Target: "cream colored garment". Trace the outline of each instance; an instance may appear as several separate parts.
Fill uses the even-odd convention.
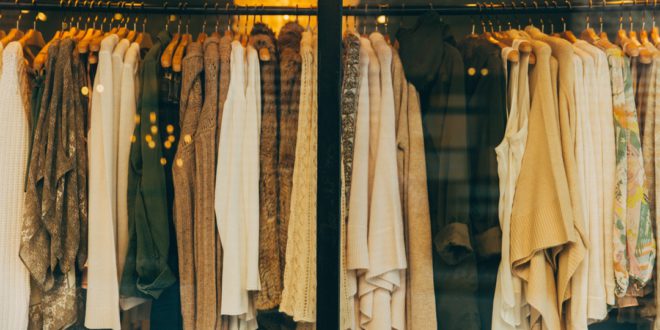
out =
[[[613,264],[612,228],[614,224],[615,164],[615,149],[612,98],[609,67],[606,55],[602,50],[588,43],[577,41],[575,45],[588,52],[595,61],[594,83],[588,85],[593,88],[595,94],[591,96],[596,100],[591,110],[595,112],[592,116],[592,123],[597,119],[600,123],[600,139],[595,139],[601,141],[601,159],[602,179],[599,183],[602,190],[602,222],[603,238],[602,243],[604,266],[603,274],[606,298],[606,303],[612,307],[615,303],[614,287],[615,288]],[[593,147],[597,149],[598,145]]]
[[[121,88],[122,82],[124,55],[130,46],[130,42],[126,39],[121,39],[115,46],[112,52],[112,84],[113,110],[112,114],[113,118],[112,124],[113,136],[112,155],[114,162],[111,170],[114,176],[112,188],[113,190],[115,213],[115,220],[118,221],[118,207],[119,199],[117,183],[118,179],[118,163],[119,127],[121,108],[121,100],[122,92]],[[115,236],[115,243],[118,254],[119,251],[119,233],[116,229]],[[121,278],[121,272],[118,268],[118,278]],[[115,222],[115,228],[117,228],[119,223]]]
[[[0,274],[0,329],[26,329],[28,325],[28,313],[30,298],[30,279],[29,272],[20,259],[19,254],[21,235],[21,226],[23,221],[25,176],[28,156],[29,127],[25,104],[22,95],[27,91],[21,90],[21,80],[26,79],[25,62],[20,44],[16,42],[10,42],[4,51],[0,48],[4,65],[0,80],[0,95],[3,105],[0,111],[0,143],[3,147],[3,155],[0,161],[0,167],[3,178],[0,189],[0,262],[3,268]]]
[[[589,117],[586,93],[582,60],[577,52],[573,55],[574,71],[574,89],[575,93],[576,129],[575,152],[579,193],[583,207],[581,210],[583,218],[589,223],[596,220],[596,213],[592,204],[596,203],[596,195],[595,172],[593,155],[591,150],[592,146],[591,130],[588,122]],[[587,329],[587,320],[589,260],[591,249],[584,256],[583,262],[579,265],[571,282],[571,300],[568,306],[567,322],[571,329]],[[585,225],[585,236],[590,234],[590,227]]]
[[[498,162],[498,171],[500,196],[498,209],[502,234],[502,255],[498,273],[493,304],[492,329],[504,330],[509,329],[529,329],[529,306],[525,303],[522,291],[522,284],[521,279],[513,275],[511,265],[509,252],[510,248],[510,232],[511,212],[517,180],[526,144],[528,129],[528,118],[530,107],[529,95],[528,67],[529,55],[522,54],[519,63],[512,63],[509,78],[507,84],[508,116],[504,139],[495,149]],[[520,44],[520,40],[515,40],[512,48],[505,48],[502,52],[502,56],[505,73],[508,65],[507,55]]]
[[[88,140],[89,170],[89,205],[87,294],[86,303],[85,327],[93,329],[103,328],[120,329],[119,309],[119,293],[117,273],[115,240],[116,222],[115,192],[116,174],[113,170],[116,166],[116,153],[113,149],[117,133],[114,129],[114,114],[112,52],[119,39],[116,35],[111,35],[102,40],[99,56],[99,61],[94,83],[90,115],[91,119]]]
[[[589,161],[585,172],[587,188],[584,197],[588,202],[589,216],[588,228],[590,245],[588,251],[588,279],[587,302],[587,323],[593,323],[605,319],[608,313],[606,299],[605,275],[604,234],[604,216],[603,161],[603,144],[601,122],[599,115],[598,100],[598,83],[596,79],[596,59],[587,51],[580,47],[581,43],[589,44],[583,41],[579,41],[573,45],[575,54],[579,56],[582,62],[583,74],[584,94],[576,94],[576,100],[584,99],[584,103],[587,111],[583,114],[585,127],[590,131],[590,136],[586,136],[585,151]]]
[[[122,65],[119,106],[118,140],[117,191],[117,248],[118,272],[120,281],[122,276],[129,243],[128,230],[128,215],[127,200],[129,165],[130,150],[135,126],[135,118],[140,85],[139,80],[140,46],[136,43],[132,43],[125,53]],[[148,300],[136,297],[120,297],[120,306],[122,310],[127,310]]]
[[[284,285],[280,307],[280,311],[292,316],[295,322],[316,322],[316,217],[317,165],[317,135],[316,76],[315,50],[312,31],[305,31],[302,35],[300,54],[302,58],[301,85],[298,119],[296,152],[291,197],[291,207],[289,221],[285,268],[284,273]]]
[[[379,61],[380,73],[379,77],[380,85],[380,107],[370,109],[372,114],[379,119],[377,124],[371,126],[370,148],[375,147],[370,154],[370,165],[373,157],[373,185],[370,199],[368,240],[369,250],[369,269],[361,276],[359,284],[360,298],[361,326],[366,329],[403,329],[405,325],[405,275],[406,264],[402,211],[397,175],[395,116],[391,74],[392,53],[381,34],[376,32],[369,36],[377,57],[369,60]]]
[[[359,297],[356,296],[358,292],[357,277],[358,270],[366,270],[369,264],[368,255],[367,230],[369,206],[369,155],[370,115],[370,96],[369,75],[370,61],[369,50],[373,52],[368,38],[360,38],[358,105],[355,128],[355,136],[353,154],[353,173],[351,183],[349,204],[348,213],[346,240],[347,286],[352,305],[347,307],[355,311],[350,329],[357,329],[359,319]]]
[[[228,95],[224,107],[220,139],[218,149],[218,160],[216,176],[215,205],[217,224],[223,249],[222,315],[229,315],[228,321],[229,329],[257,329],[255,312],[249,290],[259,290],[259,275],[253,273],[258,267],[258,253],[255,259],[254,248],[258,252],[258,192],[255,196],[252,184],[258,184],[258,143],[251,140],[258,137],[259,116],[256,112],[256,83],[259,68],[254,66],[256,51],[250,46],[247,50],[249,64],[245,63],[245,48],[236,40],[232,44],[231,59],[231,75]],[[255,169],[247,164],[257,164],[256,182],[253,177]],[[256,212],[256,220],[251,216]],[[255,142],[257,154],[254,153]],[[245,94],[250,94],[249,100]]]

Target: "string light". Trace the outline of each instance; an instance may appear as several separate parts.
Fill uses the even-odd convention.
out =
[[[377,17],[377,22],[380,24],[385,24],[386,22],[386,17],[385,15],[381,15]]]

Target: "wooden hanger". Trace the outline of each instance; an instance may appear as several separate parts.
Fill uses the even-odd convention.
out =
[[[619,20],[620,24],[617,34],[616,44],[620,46],[627,56],[631,57],[635,57],[639,56],[639,47],[632,42],[628,37],[627,33],[623,28],[623,16],[620,16]]]
[[[533,52],[533,48],[530,42],[524,39],[518,46],[518,52],[527,55],[529,55],[528,60],[528,64],[535,64],[536,62],[535,56]],[[515,39],[521,39],[520,35],[515,33],[516,37],[512,37],[513,34],[501,33],[501,38],[497,39],[504,43],[509,47],[512,47],[513,43]]]
[[[36,57],[30,47],[39,50],[43,49],[46,43],[41,32],[36,29],[36,16],[33,24],[33,28],[31,29],[18,41],[23,49],[28,58],[30,63],[33,63]]]
[[[509,47],[510,46],[506,44],[497,39],[489,32],[485,31],[485,26],[484,28],[484,33],[481,34],[480,38],[481,38],[501,48],[502,49]],[[510,51],[507,56],[507,60],[515,63],[519,61],[519,57],[520,57],[519,51],[514,49],[514,50]]]
[[[3,38],[0,41],[2,43],[3,47],[6,47],[10,42],[19,40],[19,39],[23,37],[24,33],[19,29],[20,21],[22,17],[22,13],[19,13],[16,23],[16,27],[11,29],[9,33]]]
[[[151,36],[146,30],[147,17],[145,15],[142,25],[142,30],[137,36],[135,42],[139,44],[140,45],[140,49],[149,49],[154,46],[153,45],[153,41]],[[141,5],[144,6],[144,4]]]
[[[181,41],[177,47],[172,59],[172,68],[174,72],[182,72],[182,62],[185,52],[187,46],[192,40],[192,34],[186,34],[182,36]]]
[[[652,61],[653,54],[644,46],[642,44],[639,40],[636,31],[633,30],[632,14],[629,19],[630,19],[630,29],[628,35],[629,39],[639,50],[639,59],[641,63],[646,64],[650,64]]]

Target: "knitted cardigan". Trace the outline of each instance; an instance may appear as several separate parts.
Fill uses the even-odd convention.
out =
[[[12,42],[3,50],[3,70],[0,80],[0,92],[3,102],[3,107],[0,113],[0,126],[3,132],[0,136],[0,141],[3,146],[3,156],[0,162],[3,170],[3,183],[0,187],[0,214],[3,220],[0,225],[0,260],[3,266],[3,270],[0,276],[0,294],[3,298],[0,302],[0,319],[4,328],[11,329],[25,329],[28,325],[28,312],[30,296],[29,272],[18,257],[21,231],[21,225],[24,207],[24,196],[23,192],[27,158],[29,130],[28,120],[26,115],[27,109],[22,98],[22,94],[28,92],[22,89],[20,83],[24,78],[25,71],[24,60],[20,43]]]
[[[255,307],[259,310],[271,309],[279,305],[282,291],[282,275],[280,265],[278,226],[277,220],[278,214],[278,187],[277,183],[278,155],[278,141],[277,137],[278,123],[278,85],[276,81],[279,67],[278,55],[275,43],[275,36],[271,29],[264,24],[258,22],[251,31],[251,40],[258,53],[264,48],[271,54],[269,59],[260,58],[261,91],[262,109],[260,144],[260,201],[259,266],[261,289],[255,296]]]
[[[194,242],[194,211],[195,197],[194,193],[195,173],[195,145],[192,138],[197,128],[202,105],[201,95],[202,91],[201,73],[204,65],[201,50],[201,45],[192,42],[188,47],[188,51],[182,65],[183,73],[180,103],[181,137],[181,142],[178,147],[173,168],[173,176],[175,191],[175,226],[177,234],[177,244],[179,260],[179,274],[181,297],[181,305],[184,329],[196,329],[196,320],[202,321],[202,318],[196,318],[196,293]]]
[[[278,166],[279,184],[279,240],[280,260],[285,260],[289,213],[290,207],[293,171],[295,158],[300,90],[301,67],[302,59],[300,53],[300,44],[303,28],[297,23],[289,22],[281,29],[278,39],[278,48],[280,52],[280,92],[279,147],[279,162]],[[284,262],[280,264],[282,274],[284,271]]]
[[[302,60],[300,102],[296,150],[291,199],[290,219],[287,245],[286,258],[284,277],[284,285],[280,310],[292,316],[295,321],[314,322],[316,318],[316,220],[317,158],[317,120],[316,89],[315,50],[313,37],[311,31],[304,31],[301,43],[301,52]]]

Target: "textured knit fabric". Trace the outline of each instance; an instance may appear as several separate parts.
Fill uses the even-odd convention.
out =
[[[559,329],[561,323],[557,303],[557,293],[552,266],[545,258],[544,249],[560,246],[568,240],[565,227],[572,226],[572,210],[566,175],[563,162],[556,156],[562,153],[558,117],[554,109],[552,97],[550,58],[551,49],[548,45],[538,41],[532,41],[537,61],[530,77],[531,106],[529,116],[529,128],[526,146],[515,191],[525,191],[525,194],[516,193],[513,200],[511,219],[511,266],[515,276],[520,277],[526,286],[525,297],[532,309],[531,326],[542,326],[549,329]]]
[[[316,84],[316,67],[312,31],[306,31],[302,33],[301,48],[302,65],[301,74],[301,87],[298,117],[297,138],[293,176],[287,246],[283,289],[280,310],[292,316],[295,321],[314,322],[316,318],[316,200],[317,178],[317,109],[315,96]]]
[[[195,284],[195,288],[205,288],[196,292],[196,329],[213,329],[220,321],[217,310],[216,267],[216,232],[214,207],[215,155],[217,150],[215,142],[217,118],[219,69],[220,61],[218,47],[219,41],[218,37],[208,37],[204,43],[203,61],[204,65],[204,100],[197,128],[193,137],[195,153],[195,193],[194,222]],[[189,95],[188,105],[198,106],[202,98],[202,90],[194,87]],[[189,62],[201,60],[196,50],[192,49],[186,55],[190,57]],[[195,75],[200,74],[196,69],[199,64],[190,64]],[[194,77],[200,81],[193,84],[201,83],[201,77]]]
[[[563,217],[564,229],[569,240],[559,253],[556,278],[557,284],[557,303],[560,315],[562,315],[564,302],[570,299],[571,295],[570,288],[572,278],[585,257],[589,243],[588,238],[585,234],[585,221],[582,208],[586,207],[582,202],[580,193],[577,166],[575,158],[575,147],[577,123],[575,105],[574,74],[574,52],[571,44],[566,40],[546,35],[536,28],[528,26],[526,31],[536,38],[545,42],[551,47],[553,56],[557,59],[558,67],[558,76],[557,81],[561,82],[557,87],[558,112],[562,147],[561,149],[568,186],[569,197],[571,201],[572,217]],[[572,327],[571,319],[567,317],[567,326]]]
[[[524,54],[518,63],[512,63],[508,80],[507,98],[510,100],[508,106],[508,117],[504,137],[499,145],[495,149],[497,157],[500,189],[499,214],[502,233],[501,261],[499,266],[493,304],[492,325],[493,329],[529,329],[529,322],[527,317],[530,308],[523,302],[522,284],[520,278],[513,276],[510,259],[510,241],[511,213],[516,184],[520,169],[528,133],[528,121],[530,106],[530,96],[528,74],[528,66],[529,56]],[[508,64],[507,56],[513,49],[517,49],[520,41],[516,41],[512,47],[502,50],[502,60],[506,72]]]
[[[298,118],[302,59],[300,53],[300,45],[303,29],[298,23],[289,22],[279,32],[277,44],[280,56],[280,106],[279,129],[278,175],[279,203],[279,238],[280,260],[284,261],[286,257],[288,222],[291,198],[292,181],[295,158]],[[281,261],[280,266],[283,274],[285,263]]]
[[[438,329],[437,321],[435,313],[435,299],[433,281],[432,245],[428,199],[428,194],[426,184],[426,166],[424,154],[424,145],[419,96],[413,85],[407,82],[400,58],[396,50],[392,49],[392,66],[393,86],[395,103],[398,175],[402,205],[406,247],[406,255],[408,266],[406,274],[406,298],[405,302],[406,310],[406,329]]]
[[[196,321],[203,319],[196,316],[196,291],[194,238],[195,190],[195,145],[193,140],[198,124],[202,107],[202,101],[201,97],[202,89],[201,74],[204,68],[203,56],[201,46],[197,43],[190,43],[183,67],[187,68],[183,72],[180,104],[181,140],[178,146],[173,168],[173,175],[175,191],[175,224],[177,235],[177,244],[179,260],[179,275],[181,295],[181,306],[184,329],[196,329]]]
[[[364,157],[368,157],[368,99],[366,108],[360,113],[360,117],[357,117],[360,92],[367,92],[368,83],[361,87],[360,83],[362,78],[367,78],[367,65],[361,65],[362,56],[361,55],[360,38],[354,34],[348,34],[344,39],[342,94],[342,141],[341,145],[342,159],[342,194],[341,198],[342,204],[341,229],[341,253],[342,271],[340,279],[341,299],[341,329],[356,329],[355,296],[357,289],[356,272],[348,267],[348,249],[347,230],[349,210],[349,198],[350,192],[349,181],[352,185],[352,174],[354,173],[355,155],[357,151]],[[358,140],[361,144],[356,144],[358,122],[356,118],[360,118],[360,124],[367,124],[365,135]],[[359,180],[365,180],[363,185],[365,194],[361,200],[366,201],[367,173],[368,167],[362,166]],[[368,64],[368,55],[363,57]],[[362,165],[369,165],[366,161]]]
[[[128,250],[129,242],[128,197],[129,160],[136,122],[136,112],[140,87],[141,87],[139,74],[140,61],[139,44],[133,43],[126,51],[122,65],[118,131],[118,144],[117,193],[117,246],[118,272],[121,280]],[[128,310],[139,304],[144,303],[144,298],[120,296],[120,305],[123,310]]]
[[[22,90],[21,82],[24,78],[26,68],[20,43],[15,42],[7,45],[2,53],[3,61],[2,73],[0,77],[0,93],[4,105],[2,109],[0,125],[2,132],[0,139],[4,152],[1,163],[4,181],[0,190],[0,213],[3,220],[0,226],[0,242],[1,246],[0,259],[4,268],[0,276],[0,293],[3,298],[0,303],[0,327],[8,329],[26,329],[28,325],[28,312],[30,297],[29,273],[18,256],[21,239],[21,224],[23,220],[24,204],[24,181],[26,170],[29,130],[28,120],[22,95],[26,92]]]
[[[261,103],[256,99],[259,76],[258,59],[255,48],[248,47],[248,63],[244,63],[246,49],[237,40],[232,43],[231,63],[231,75],[228,95],[224,106],[222,124],[218,149],[218,162],[216,171],[215,194],[215,207],[218,229],[223,247],[222,304],[221,314],[229,316],[229,329],[243,328],[256,329],[257,326],[249,291],[259,289],[258,259],[258,210],[256,206],[258,202],[258,143],[260,114],[256,113]]]
[[[470,205],[469,178],[469,158],[467,146],[467,128],[464,66],[460,53],[452,46],[453,40],[449,28],[435,12],[420,17],[413,28],[399,30],[397,36],[400,46],[400,54],[406,76],[419,92],[423,119],[425,156],[427,168],[427,182],[431,220],[431,226],[434,243],[434,280],[436,295],[437,319],[443,328],[481,329],[480,316],[475,295],[478,285],[475,253],[470,239],[469,218]],[[442,298],[448,296],[455,297],[451,299]]]
[[[164,290],[175,282],[176,278],[168,263],[170,238],[169,231],[169,218],[167,212],[167,195],[165,173],[162,161],[163,155],[163,146],[158,127],[160,113],[158,77],[162,74],[158,62],[154,61],[169,41],[169,35],[159,34],[157,43],[151,48],[152,56],[146,58],[143,64],[141,80],[142,84],[140,105],[135,113],[141,117],[136,123],[133,135],[136,141],[131,144],[128,187],[129,243],[128,252],[122,280],[122,294],[135,295],[157,299]]]
[[[278,162],[278,97],[279,93],[277,75],[279,64],[274,33],[266,25],[258,23],[253,28],[251,34],[252,43],[258,53],[265,49],[270,53],[270,59],[260,58],[260,63],[262,114],[260,140],[260,194],[259,207],[260,211],[259,254],[259,266],[261,289],[255,296],[255,307],[259,310],[265,310],[274,308],[280,303],[282,288],[282,277],[280,263],[284,261],[280,259],[279,248],[280,244],[286,244],[279,242],[278,227],[278,180],[277,176]]]
[[[114,126],[112,51],[119,40],[116,35],[111,35],[102,40],[98,65],[94,83],[91,112],[91,123],[88,139],[89,165],[89,236],[86,309],[85,326],[89,328],[120,328],[119,311],[119,289],[117,273],[115,240],[116,222],[116,173],[112,171],[116,168],[116,154],[113,150],[116,137]]]
[[[388,328],[403,329],[405,325],[405,284],[406,254],[404,238],[403,221],[396,164],[396,131],[393,88],[391,73],[392,52],[380,33],[373,33],[369,36],[373,49],[369,56],[379,70],[373,70],[374,76],[370,68],[370,93],[374,85],[375,92],[370,95],[370,100],[375,99],[370,110],[372,117],[370,135],[369,175],[372,179],[369,196],[368,246],[369,252],[369,266],[366,272],[360,274],[359,285],[360,307],[360,326],[369,329],[383,329]],[[371,85],[372,76],[376,80],[375,84]]]

